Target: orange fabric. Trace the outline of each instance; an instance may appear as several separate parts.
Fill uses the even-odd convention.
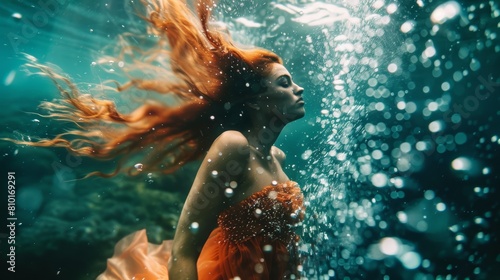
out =
[[[295,182],[289,182],[273,186],[268,186],[237,204],[230,207],[219,215],[217,228],[212,231],[200,253],[197,264],[198,280],[231,279],[238,277],[243,280],[284,279],[293,274],[300,278],[297,273],[298,257],[296,253],[298,237],[294,234],[292,226],[303,219],[303,197],[298,186]],[[107,270],[99,276],[97,280],[120,279],[168,279],[167,262],[170,255],[170,242],[164,242],[160,245],[148,244],[144,229],[122,239],[115,247],[115,253],[112,258],[108,260]]]
[[[128,280],[132,279],[141,280],[155,280],[157,279],[168,280],[168,271],[166,265],[170,256],[172,240],[164,241],[159,245],[148,243],[146,232],[144,229],[126,236],[115,245],[115,251],[113,257],[107,260],[107,270],[96,278],[99,280],[112,280],[119,279]]]

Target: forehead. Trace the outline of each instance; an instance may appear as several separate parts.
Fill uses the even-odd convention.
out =
[[[288,70],[282,65],[277,63],[273,63],[271,66],[271,70],[269,74],[268,79],[273,80],[278,78],[284,75],[291,76]]]

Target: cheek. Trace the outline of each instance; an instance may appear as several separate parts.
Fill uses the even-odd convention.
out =
[[[276,89],[273,91],[269,91],[267,92],[269,93],[262,97],[261,101],[265,107],[270,108],[281,108],[281,107],[289,105],[292,100],[293,102],[293,96],[289,93],[285,91]]]
[[[281,92],[279,93],[278,93],[271,98],[270,97],[269,103],[277,107],[281,106],[286,105],[290,102],[290,97],[285,94]]]

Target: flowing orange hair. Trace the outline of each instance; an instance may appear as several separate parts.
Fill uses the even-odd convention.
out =
[[[184,0],[154,0],[150,3],[145,0],[141,3],[149,10],[149,15],[143,18],[151,24],[147,32],[158,37],[158,44],[163,52],[168,54],[171,76],[161,80],[157,79],[132,78],[117,88],[119,92],[131,88],[179,98],[182,102],[174,106],[155,100],[143,100],[143,104],[129,113],[120,113],[113,101],[94,97],[80,92],[77,86],[67,78],[54,72],[50,67],[33,62],[31,65],[41,70],[42,74],[49,76],[58,88],[63,98],[53,102],[42,102],[41,107],[49,111],[48,117],[75,123],[77,128],[58,135],[52,139],[42,139],[36,142],[10,140],[20,144],[47,147],[63,147],[75,154],[103,160],[118,159],[115,169],[110,175],[98,171],[88,174],[111,177],[123,170],[133,175],[136,171],[130,159],[137,160],[138,154],[144,172],[154,172],[171,173],[187,162],[200,158],[219,134],[228,129],[247,129],[248,119],[245,114],[244,101],[265,90],[261,79],[268,74],[272,63],[282,63],[282,59],[271,51],[255,48],[246,50],[235,46],[231,41],[228,35],[209,26],[209,18],[215,2],[208,0],[195,1],[197,15],[196,17]]]

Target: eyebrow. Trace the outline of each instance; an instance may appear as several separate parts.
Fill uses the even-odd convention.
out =
[[[277,81],[281,79],[282,78],[286,78],[289,83],[291,83],[292,80],[290,75],[286,74],[283,74],[279,76],[276,80]]]

